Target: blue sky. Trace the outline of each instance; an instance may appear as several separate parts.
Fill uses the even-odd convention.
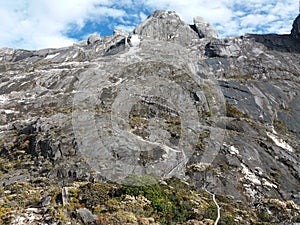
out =
[[[67,46],[72,44],[77,41],[85,39],[92,33],[99,33],[101,37],[113,34],[114,28],[123,29],[130,33],[136,26],[156,9],[160,9],[176,11],[186,23],[191,24],[194,16],[201,16],[215,27],[221,37],[235,36],[247,33],[276,33],[280,34],[289,33],[292,27],[293,21],[299,13],[299,2],[295,0],[216,0],[141,0],[139,1],[127,0],[120,1],[116,0],[0,0],[0,21],[2,21],[0,28],[0,48],[4,47],[30,49],[36,49]]]

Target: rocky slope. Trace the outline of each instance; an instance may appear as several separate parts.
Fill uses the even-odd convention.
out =
[[[300,150],[300,64],[300,16],[296,18],[290,35],[267,34],[263,35],[249,34],[239,37],[219,39],[216,31],[199,17],[195,18],[194,25],[186,25],[174,12],[156,11],[136,28],[131,35],[117,29],[112,36],[101,38],[95,34],[87,40],[65,48],[31,51],[0,48],[0,185],[0,222],[10,224],[26,224],[31,219],[32,224],[84,223],[113,224],[210,224],[217,220],[217,205],[211,199],[214,192],[221,207],[220,224],[291,224],[299,222],[300,186],[299,154]],[[129,179],[134,174],[140,178]],[[174,177],[180,178],[174,183]]]

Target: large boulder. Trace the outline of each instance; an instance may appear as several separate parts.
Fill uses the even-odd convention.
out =
[[[212,38],[218,38],[218,34],[216,30],[207,22],[202,18],[202,17],[198,16],[193,19],[194,23],[194,28],[197,32],[200,38],[205,38],[203,37]]]
[[[88,37],[87,44],[90,45],[100,41],[101,39],[99,34],[92,34]]]

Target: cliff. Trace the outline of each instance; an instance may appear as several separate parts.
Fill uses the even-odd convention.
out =
[[[296,18],[290,35],[264,34],[247,34],[243,36],[219,39],[216,30],[198,16],[192,25],[185,24],[175,12],[157,11],[136,27],[132,34],[117,30],[110,36],[102,38],[94,34],[87,40],[65,48],[30,51],[5,48],[0,50],[0,182],[1,186],[0,201],[2,221],[18,225],[17,218],[28,223],[28,208],[39,208],[33,205],[39,202],[49,215],[49,223],[37,210],[33,214],[44,224],[52,224],[59,221],[90,222],[101,224],[146,224],[151,222],[167,224],[209,224],[216,220],[216,207],[209,198],[215,194],[223,205],[221,212],[221,224],[241,224],[286,223],[299,222],[300,186],[299,154],[300,148],[300,64],[299,16]],[[176,204],[169,210],[157,207],[153,195],[142,188],[154,186],[162,201],[174,201],[177,196],[170,195],[173,186],[181,185],[184,198],[197,204],[188,210],[197,212],[180,219],[177,215],[185,213],[175,210],[184,206]],[[61,188],[71,186],[71,195],[77,202],[68,208],[63,203],[64,196],[57,197]],[[149,205],[151,213],[146,210],[139,213],[136,206],[128,207],[131,203]],[[88,190],[100,198],[99,202],[90,203],[87,194]],[[128,179],[135,175],[144,182]],[[96,191],[97,185],[101,185],[101,195]],[[148,218],[148,222],[142,223],[140,217]],[[30,191],[40,195],[29,197]],[[17,195],[22,199],[21,203],[14,199]],[[21,197],[26,192],[28,202]],[[47,202],[42,198],[47,196],[52,200]],[[210,203],[214,211],[208,214]],[[199,194],[191,194],[190,187]],[[121,217],[132,218],[124,222]],[[160,210],[166,210],[164,214],[158,214]],[[179,179],[176,184],[172,183],[175,178]],[[145,199],[137,200],[142,195]],[[62,219],[57,214],[67,217]],[[102,193],[104,184],[106,192]],[[83,205],[81,210],[77,203]]]

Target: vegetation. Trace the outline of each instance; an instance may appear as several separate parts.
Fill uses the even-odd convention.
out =
[[[37,207],[37,212],[33,215],[43,221],[46,217],[51,219],[52,223],[64,224],[68,223],[77,224],[84,224],[78,210],[83,208],[89,210],[94,217],[94,224],[156,224],[177,225],[198,224],[194,221],[201,221],[212,225],[217,218],[217,209],[211,195],[205,192],[201,192],[187,183],[175,178],[160,181],[151,176],[139,176],[133,175],[126,178],[124,185],[107,182],[73,182],[66,184],[60,184],[43,176],[34,178],[28,182],[12,182],[0,188],[0,224],[16,224],[15,220],[16,216],[33,216],[28,208]],[[299,206],[292,202],[284,202],[277,200],[266,200],[260,204],[259,208],[252,208],[240,202],[229,196],[216,195],[216,200],[221,208],[219,224],[280,224],[281,221],[300,222],[298,215]],[[35,143],[35,138],[40,137],[38,132],[31,130],[30,126],[16,134],[17,138],[12,141],[1,141],[0,176],[9,176],[6,174],[13,174],[17,171],[30,171],[30,168],[35,168],[37,155],[43,157],[32,148],[32,143]],[[210,135],[209,131],[205,131],[198,136],[197,151],[205,149],[204,140]],[[62,192],[62,186],[68,186],[68,204],[64,204]],[[48,196],[52,196],[50,203],[42,207],[43,199]],[[221,169],[229,170],[224,162],[224,166],[220,164]],[[43,163],[47,161],[48,154],[44,156]],[[135,118],[131,120],[136,123]],[[46,169],[47,165],[42,168]]]
[[[0,224],[11,224],[16,216],[25,216],[28,208],[41,207],[43,200],[46,196],[51,196],[51,202],[47,204],[35,216],[42,219],[44,214],[51,219],[52,223],[64,224],[70,222],[73,224],[84,224],[80,218],[79,209],[84,208],[90,211],[94,216],[94,224],[110,224],[163,224],[168,225],[179,224],[183,225],[188,224],[192,224],[192,221],[205,221],[206,224],[213,224],[217,216],[217,211],[216,206],[210,194],[206,192],[198,192],[187,183],[174,178],[159,182],[154,178],[150,176],[138,177],[140,176],[131,176],[127,178],[127,184],[123,185],[112,183],[105,183],[75,182],[69,184],[68,193],[69,203],[63,205],[61,188],[48,180],[44,180],[50,184],[46,186],[39,183],[17,182],[0,189]],[[221,209],[221,217],[218,224],[280,224],[280,221],[300,222],[300,218],[297,215],[300,207],[291,201],[284,202],[276,199],[268,199],[263,201],[257,209],[251,208],[243,203],[236,201],[233,197],[227,196],[216,195],[216,200]]]
[[[226,115],[227,117],[240,118],[248,118],[250,117],[246,114],[240,111],[237,107],[230,103],[231,102],[226,101]]]
[[[286,126],[281,120],[277,119],[276,118],[273,122],[274,128],[277,132],[284,134],[286,134],[288,132],[288,128]]]
[[[139,186],[122,186],[121,191],[121,200],[124,196],[128,195],[137,197],[138,196],[143,196],[151,202],[151,209],[147,212],[150,216],[152,214],[157,220],[163,224],[173,224],[176,222],[181,222],[186,221],[190,219],[195,219],[195,216],[193,212],[193,208],[196,205],[189,201],[189,187],[178,180],[174,178],[175,179],[170,180],[169,184],[173,189],[166,185],[161,185],[157,183],[151,185]],[[149,181],[149,176],[145,178]],[[145,179],[144,177],[140,179]]]

